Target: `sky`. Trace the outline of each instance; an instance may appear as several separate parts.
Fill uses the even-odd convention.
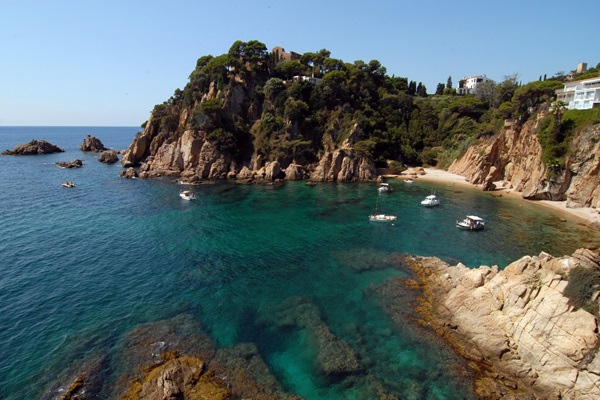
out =
[[[485,75],[499,83],[515,73],[523,84],[562,72],[574,70],[581,61],[595,67],[600,61],[596,29],[600,12],[599,0],[582,0],[572,4],[553,0],[456,1],[404,0],[388,1],[320,0],[288,1],[284,0],[222,1],[187,0],[157,1],[117,0],[0,0],[0,126],[138,126],[147,120],[154,106],[168,100],[177,88],[183,89],[199,57],[206,55],[217,56],[226,53],[235,41],[259,40],[269,49],[278,46],[301,54],[327,49],[332,57],[348,62],[378,60],[389,74],[425,84],[429,93],[435,92],[436,86],[451,77],[454,88],[464,76]]]

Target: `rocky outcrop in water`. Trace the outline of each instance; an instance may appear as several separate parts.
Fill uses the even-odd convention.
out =
[[[78,159],[71,161],[56,162],[57,165],[62,168],[68,168],[66,169],[75,168],[81,168],[83,165],[83,161]]]
[[[28,143],[15,146],[12,150],[4,150],[1,155],[26,155],[49,154],[61,152],[64,152],[64,150],[44,140],[33,140]]]
[[[115,150],[107,150],[109,151],[105,151],[98,157],[98,161],[101,162],[108,164],[113,164],[118,162],[119,161],[118,154]]]
[[[80,150],[86,152],[101,152],[107,150],[100,140],[94,136],[92,136],[88,134],[87,136],[80,147]]]
[[[505,395],[516,399],[600,399],[600,357],[598,353],[598,329],[596,317],[582,309],[574,309],[565,295],[566,277],[575,266],[599,269],[600,253],[579,249],[574,255],[557,258],[544,254],[534,257],[524,257],[514,262],[501,271],[496,267],[483,266],[477,269],[470,269],[460,264],[451,266],[435,258],[414,258],[409,262],[419,279],[418,285],[424,294],[418,307],[427,324],[447,340],[481,372],[476,383],[476,389],[481,398],[498,399]]]
[[[116,357],[96,357],[82,363],[76,370],[65,375],[59,383],[53,385],[41,398],[56,400],[109,398],[154,400],[171,399],[212,399],[219,400],[249,398],[260,400],[300,400],[298,396],[285,392],[277,380],[271,373],[255,345],[247,342],[219,349],[194,318],[188,315],[181,315],[172,319],[146,324],[135,329],[126,336]],[[117,371],[120,375],[116,383],[106,378]]]
[[[495,190],[495,182],[504,181],[504,186],[521,192],[524,199],[539,200],[567,201],[567,207],[573,208],[582,207],[600,207],[600,143],[597,139],[600,134],[600,125],[588,127],[574,135],[565,163],[565,168],[558,170],[542,163],[542,149],[537,135],[541,121],[547,114],[542,110],[536,118],[522,123],[512,123],[505,126],[497,137],[468,148],[466,153],[449,167],[448,171],[464,176],[469,183],[483,186],[484,190]]]

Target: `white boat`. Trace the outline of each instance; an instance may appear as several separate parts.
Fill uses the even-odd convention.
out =
[[[414,181],[415,180],[408,178],[410,179],[405,179],[404,182],[407,183],[413,183]]]
[[[426,196],[426,197],[421,203],[422,205],[426,207],[431,207],[439,205],[440,203],[439,199],[437,198],[435,194],[433,194]]]
[[[374,222],[393,222],[397,220],[397,216],[392,215],[380,214],[371,214],[373,215],[369,215],[369,221]]]
[[[195,199],[195,194],[192,192],[188,190],[180,190],[179,194],[182,199],[187,200],[191,200]]]
[[[77,186],[72,182],[70,181],[64,181],[66,182],[62,182],[61,184],[63,187],[67,187],[69,188]]]
[[[378,188],[378,192],[382,193],[383,192],[388,192],[389,190],[389,184],[387,183],[380,183],[379,187]]]
[[[374,222],[393,222],[397,220],[397,216],[388,214],[382,214],[378,213],[379,194],[376,201],[376,206],[374,214],[369,215],[369,221]]]
[[[480,230],[484,229],[485,223],[483,219],[477,216],[473,215],[467,215],[464,220],[460,221],[456,221],[457,228],[467,230]]]

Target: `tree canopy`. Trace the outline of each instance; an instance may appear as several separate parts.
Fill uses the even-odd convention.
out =
[[[496,133],[507,118],[525,117],[537,106],[552,99],[556,88],[562,87],[562,82],[554,79],[533,82],[520,86],[517,75],[508,76],[498,84],[487,82],[479,87],[476,95],[457,95],[450,75],[445,83],[438,83],[435,94],[429,95],[424,84],[404,77],[388,76],[386,68],[377,60],[345,62],[331,56],[331,52],[325,49],[305,53],[294,59],[284,59],[267,51],[265,44],[255,40],[245,42],[237,40],[226,53],[218,56],[206,55],[199,58],[184,89],[177,89],[168,101],[155,107],[154,116],[166,122],[160,129],[176,130],[182,108],[190,108],[192,128],[205,131],[209,139],[225,151],[242,156],[250,150],[238,148],[243,145],[267,158],[289,161],[295,159],[312,160],[327,146],[339,146],[352,134],[351,146],[357,151],[373,157],[378,165],[384,166],[391,162],[414,164],[426,163],[443,165],[465,149],[465,144]],[[234,90],[245,94],[235,114],[224,109],[231,106],[227,96]],[[216,97],[206,99],[211,89],[216,89]]]

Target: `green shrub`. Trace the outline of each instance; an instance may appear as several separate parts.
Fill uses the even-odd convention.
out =
[[[569,274],[567,287],[565,288],[564,295],[569,298],[569,304],[576,308],[586,308],[586,306],[595,306],[594,314],[597,314],[597,304],[592,304],[592,297],[596,291],[600,290],[600,270],[593,268],[586,268],[578,266],[572,269]]]
[[[373,157],[374,152],[377,145],[377,140],[373,138],[370,139],[364,140],[363,140],[356,142],[353,146],[354,150],[368,157]]]
[[[232,133],[221,128],[218,128],[209,133],[206,137],[207,140],[212,143],[221,151],[227,153],[234,153],[237,149],[237,140],[236,136]]]
[[[565,120],[557,124],[555,118],[548,116],[541,122],[538,137],[542,150],[542,162],[552,169],[560,169],[564,167],[565,161],[565,156],[567,155],[569,147],[573,122],[569,120]]]
[[[566,110],[563,116],[563,122],[572,121],[575,130],[578,130],[589,125],[600,124],[600,108],[592,108],[594,109],[582,110]]]

